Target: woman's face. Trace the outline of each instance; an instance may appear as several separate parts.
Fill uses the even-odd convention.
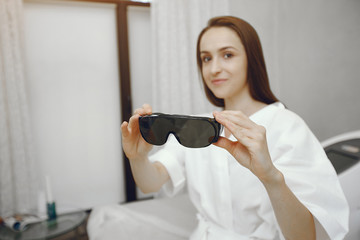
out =
[[[218,99],[220,98],[225,100],[240,97],[244,94],[249,94],[247,82],[247,56],[243,45],[239,37],[235,31],[226,27],[213,27],[206,31],[203,35],[200,41],[200,53],[202,64],[202,73],[205,83]]]

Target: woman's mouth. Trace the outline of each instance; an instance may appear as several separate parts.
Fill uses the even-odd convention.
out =
[[[220,85],[228,80],[226,79],[214,79],[210,82],[214,85]]]

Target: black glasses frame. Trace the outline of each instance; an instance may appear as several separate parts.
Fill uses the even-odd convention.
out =
[[[223,129],[223,126],[213,118],[197,116],[182,115],[158,113],[154,113],[150,115],[140,116],[139,123],[140,132],[145,141],[153,145],[164,145],[169,135],[173,134],[181,145],[191,148],[199,148],[208,146],[213,143],[218,141],[220,135]]]

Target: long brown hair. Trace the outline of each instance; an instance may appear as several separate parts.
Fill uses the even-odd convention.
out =
[[[197,42],[197,63],[205,89],[206,96],[211,103],[219,107],[224,107],[224,99],[217,98],[207,86],[204,80],[202,70],[202,60],[200,54],[200,42],[204,33],[211,28],[216,27],[227,27],[235,31],[238,35],[245,49],[248,61],[247,78],[250,93],[253,99],[269,104],[279,101],[271,91],[264,58],[260,40],[256,31],[251,25],[242,19],[230,16],[214,17],[208,21],[208,25],[200,32]]]

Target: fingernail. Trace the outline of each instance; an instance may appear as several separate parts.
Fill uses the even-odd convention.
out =
[[[213,111],[213,115],[216,116],[214,115],[219,115],[221,113],[218,111]]]

